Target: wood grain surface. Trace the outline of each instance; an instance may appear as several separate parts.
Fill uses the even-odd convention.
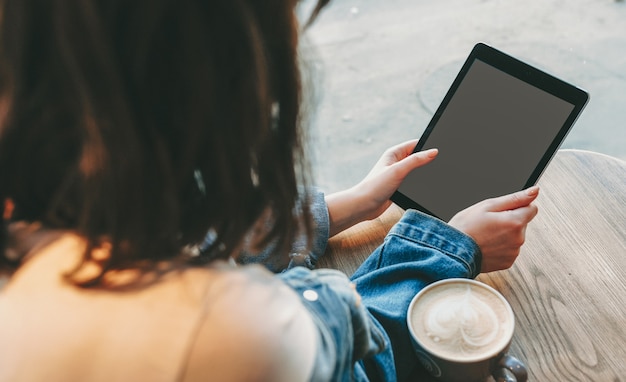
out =
[[[539,182],[541,193],[537,202],[540,212],[527,229],[527,239],[519,257],[512,269],[480,275],[478,279],[500,291],[510,303],[516,316],[516,329],[510,352],[525,362],[529,370],[529,381],[626,381],[626,162],[597,153],[575,150],[560,150]],[[373,249],[378,246],[389,229],[401,216],[402,210],[394,205],[381,218],[355,226],[331,239],[327,253],[320,265],[337,268],[351,274]]]

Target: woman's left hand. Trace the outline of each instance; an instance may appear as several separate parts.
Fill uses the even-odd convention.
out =
[[[438,150],[434,149],[413,153],[417,140],[410,140],[390,148],[386,150],[365,178],[355,186],[347,190],[326,196],[330,219],[330,237],[362,221],[374,219],[384,212],[391,204],[390,198],[411,171],[432,161],[438,155]]]

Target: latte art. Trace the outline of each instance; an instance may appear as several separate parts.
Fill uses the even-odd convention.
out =
[[[487,346],[497,339],[500,324],[497,316],[492,308],[472,293],[471,287],[467,286],[466,293],[459,295],[455,295],[441,301],[436,302],[426,314],[424,325],[428,336],[435,343],[446,343],[451,347],[456,348],[465,353],[470,353]]]
[[[473,360],[490,356],[503,350],[507,345],[513,330],[514,319],[510,308],[504,299],[495,291],[483,284],[476,282],[449,282],[426,289],[416,300],[411,312],[410,320],[413,334],[423,347],[434,354],[447,359],[466,360]]]

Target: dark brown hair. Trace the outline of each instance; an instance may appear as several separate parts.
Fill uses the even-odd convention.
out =
[[[113,248],[103,271],[151,265],[160,260],[181,259],[182,248],[200,243],[209,230],[214,230],[218,239],[206,253],[187,260],[202,263],[229,256],[264,210],[271,211],[271,228],[264,240],[278,240],[280,248],[286,248],[299,224],[295,208],[299,185],[306,184],[308,170],[303,158],[300,72],[297,62],[298,24],[294,14],[296,0],[89,0],[2,0],[0,39],[0,95],[9,110],[0,128],[0,201],[11,200],[14,209],[9,220],[41,223],[45,228],[74,230],[88,240],[84,262],[91,260],[91,250],[106,240]],[[0,256],[0,268],[18,267],[20,260]],[[101,276],[84,285],[99,284]]]

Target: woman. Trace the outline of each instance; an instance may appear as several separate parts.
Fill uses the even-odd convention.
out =
[[[436,158],[436,149],[411,155],[412,141],[389,149],[366,178],[350,190],[326,196],[310,189],[300,127],[304,124],[297,50],[299,26],[294,15],[296,0],[227,0],[201,1],[139,0],[2,0],[1,5],[0,68],[0,194],[3,215],[1,270],[10,277],[0,293],[0,381],[180,380],[253,381],[403,380],[417,364],[407,347],[408,335],[402,319],[410,297],[429,282],[446,277],[474,277],[481,271],[509,268],[519,251],[527,223],[535,216],[537,189],[482,202],[458,214],[447,224],[410,210],[393,230],[384,245],[349,279],[333,270],[309,270],[323,251],[327,237],[363,220],[377,217],[389,204],[389,197],[409,171]],[[250,263],[256,258],[287,269],[276,275],[257,265],[235,266],[233,259]]]

